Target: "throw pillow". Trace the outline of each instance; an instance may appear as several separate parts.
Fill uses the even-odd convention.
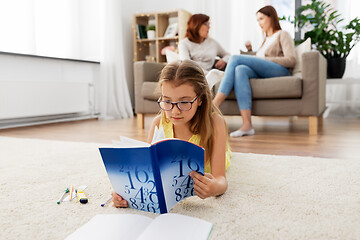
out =
[[[295,76],[302,77],[302,54],[311,50],[311,39],[309,38],[307,38],[304,42],[299,45],[295,47],[296,55],[296,64],[292,72],[292,75]]]
[[[176,53],[172,51],[167,49],[165,52],[166,57],[167,61],[167,63],[170,63],[175,61],[179,61],[180,59],[179,55]]]

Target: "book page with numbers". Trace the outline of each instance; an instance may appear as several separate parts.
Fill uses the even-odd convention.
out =
[[[160,213],[160,209],[156,187],[154,176],[153,166],[151,160],[151,153],[149,147],[144,147],[142,148],[108,148],[100,149],[107,172],[115,192],[128,201],[128,206],[135,209],[156,213]]]
[[[162,182],[163,189],[167,210],[167,212],[180,201],[186,198],[194,195],[193,181],[189,174],[192,171],[196,171],[204,174],[204,149],[201,147],[192,143],[176,139],[172,139],[156,144],[157,148],[157,155],[159,162],[159,166]]]

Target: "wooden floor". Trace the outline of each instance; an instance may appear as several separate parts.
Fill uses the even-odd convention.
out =
[[[283,155],[309,156],[348,159],[360,159],[360,119],[324,119],[324,124],[322,132],[317,136],[308,136],[308,122],[306,118],[300,118],[291,124],[288,118],[274,118],[254,117],[253,119],[256,135],[239,138],[230,138],[231,149],[235,152]],[[145,129],[141,130],[137,129],[136,122],[136,118],[132,119],[110,120],[88,120],[42,125],[0,130],[0,136],[4,136],[24,138],[33,138],[55,140],[109,143],[114,139],[118,139],[120,135],[144,141],[146,141],[147,135],[153,116],[149,115],[145,117]],[[241,117],[233,116],[235,117],[225,117],[230,131],[237,129],[241,124]]]

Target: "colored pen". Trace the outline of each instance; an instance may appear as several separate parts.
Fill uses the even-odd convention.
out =
[[[101,204],[101,207],[103,207],[112,200],[113,197],[112,196],[108,198],[105,202]]]
[[[65,195],[65,194],[69,192],[69,188],[66,188],[64,192],[60,198],[57,202],[57,204],[60,204],[62,201]]]

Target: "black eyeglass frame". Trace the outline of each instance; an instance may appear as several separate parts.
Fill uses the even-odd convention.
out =
[[[198,96],[197,96],[191,101],[181,101],[175,102],[165,101],[161,101],[161,95],[160,97],[157,102],[158,102],[158,104],[160,108],[161,109],[165,111],[171,111],[174,107],[175,104],[179,110],[182,111],[188,111],[192,109],[192,106],[194,102],[198,99]],[[185,104],[189,103],[191,104],[189,109],[185,110],[181,109],[181,106],[180,108],[179,103],[185,103]],[[170,109],[165,109],[161,107],[161,102],[168,103],[170,103],[172,105]]]

